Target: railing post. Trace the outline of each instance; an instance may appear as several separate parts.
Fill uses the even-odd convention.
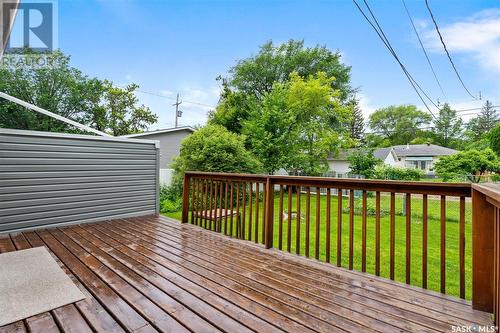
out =
[[[186,173],[185,174],[184,176],[183,187],[182,209],[182,218],[181,222],[183,223],[187,223],[188,222],[189,210],[189,202],[190,182],[190,175]]]
[[[493,312],[494,274],[494,234],[493,230],[494,224],[493,218],[494,208],[487,200],[485,194],[473,188],[472,193],[472,273],[472,304],[474,309],[489,312]]]
[[[268,249],[273,247],[273,240],[274,236],[273,232],[274,218],[274,184],[270,176],[268,176],[266,181],[266,185],[265,190],[267,194],[266,197],[265,208],[266,206],[266,213],[265,226],[266,224],[265,233],[265,247]]]

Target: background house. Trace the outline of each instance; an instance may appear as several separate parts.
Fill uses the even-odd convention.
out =
[[[156,140],[160,142],[160,184],[165,185],[170,185],[172,173],[171,165],[175,157],[180,155],[180,151],[181,143],[183,139],[195,131],[193,127],[186,126],[184,127],[171,128],[145,132],[136,134],[126,135],[123,137],[145,139],[152,140]]]
[[[396,165],[400,167],[415,168],[422,170],[428,175],[434,175],[433,167],[435,162],[442,156],[452,155],[458,152],[456,150],[432,144],[420,144],[416,145],[400,145],[392,147],[397,156],[398,160]]]
[[[386,165],[408,168],[417,168],[423,171],[426,175],[430,176],[434,175],[433,167],[435,162],[442,156],[451,155],[458,152],[456,150],[432,144],[420,144],[416,145],[401,145],[383,148],[374,149],[374,156],[380,159]],[[347,158],[352,149],[348,149],[339,152],[338,156],[332,156],[328,158],[329,171],[335,175],[344,175],[350,172],[350,164]]]

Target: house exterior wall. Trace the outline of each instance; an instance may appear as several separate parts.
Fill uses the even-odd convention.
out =
[[[157,144],[151,141],[141,140],[27,131],[0,129],[0,232],[7,232],[30,229],[37,227],[96,221],[115,218],[157,214],[159,210],[158,160],[159,156]]]
[[[154,133],[136,136],[136,138],[159,141],[160,143],[160,169],[166,169],[171,168],[171,165],[175,157],[179,156],[181,144],[182,140],[193,132],[189,130],[180,130],[176,131],[161,133]]]
[[[383,162],[385,165],[396,166],[398,162],[397,160],[391,152],[390,154],[388,154],[386,158],[385,158]]]
[[[334,172],[343,174],[348,173],[350,170],[350,164],[348,161],[344,160],[329,160],[328,162],[330,171],[336,171]]]

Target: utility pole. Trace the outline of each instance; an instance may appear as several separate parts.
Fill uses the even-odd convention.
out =
[[[179,93],[177,93],[176,103],[172,104],[172,105],[176,107],[175,114],[175,128],[179,127],[178,126],[178,118],[182,116],[182,111],[179,110],[179,105],[182,104],[182,101],[179,100]]]

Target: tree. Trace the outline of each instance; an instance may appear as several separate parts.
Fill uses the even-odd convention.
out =
[[[158,117],[151,112],[149,108],[143,105],[138,105],[138,100],[134,93],[139,86],[135,84],[130,84],[123,88],[114,87],[111,82],[104,81],[104,95],[102,99],[102,104],[98,104],[90,115],[90,119],[88,123],[99,130],[111,133],[115,136],[119,136],[138,132],[146,130],[149,125],[157,122]]]
[[[412,105],[403,105],[395,106],[395,105],[379,109],[372,113],[369,118],[369,127],[379,135],[382,140],[385,139],[392,145],[406,144],[421,136],[425,132],[420,128],[424,125],[427,125],[432,119],[430,115],[424,112],[417,110],[416,106]]]
[[[262,103],[261,110],[254,110],[248,120],[244,122],[244,127],[243,132],[247,135],[249,144],[253,152],[262,163],[265,171],[270,174],[282,168],[286,169],[290,168],[293,156],[297,147],[297,137],[295,128],[295,116],[292,111],[288,108],[287,101],[288,88],[286,84],[277,83],[271,92],[267,93]]]
[[[364,139],[364,118],[362,112],[360,108],[357,100],[354,99],[349,102],[349,107],[351,108],[352,112],[349,124],[348,123],[350,130],[351,138],[355,140],[360,144]]]
[[[470,120],[467,126],[468,133],[473,141],[478,141],[488,132],[499,123],[499,120],[497,110],[495,109],[490,101],[486,101],[484,105],[481,110],[480,114],[476,117]]]
[[[327,165],[326,160],[328,153],[338,150],[339,139],[343,134],[341,130],[335,131],[331,124],[345,122],[349,117],[350,110],[340,105],[337,91],[331,88],[331,78],[327,78],[325,73],[320,72],[315,76],[304,79],[294,72],[290,76],[290,81],[286,83],[276,83],[271,91],[265,95],[260,109],[256,109],[244,124],[244,133],[248,136],[251,149],[262,162],[265,170],[270,174],[281,168],[290,169],[303,172],[309,175],[317,175],[326,170]]]
[[[238,62],[229,72],[229,77],[221,79],[225,91],[217,108],[210,116],[209,122],[226,126],[230,130],[240,134],[242,120],[247,120],[255,107],[260,108],[260,104],[268,93],[272,90],[275,84],[287,82],[292,72],[305,79],[320,72],[324,72],[328,78],[336,78],[329,83],[332,89],[339,92],[338,98],[343,104],[354,91],[350,84],[350,67],[345,65],[341,61],[341,56],[339,52],[333,52],[323,46],[305,47],[303,41],[291,40],[279,45],[274,45],[271,41],[261,46],[258,54]]]
[[[500,161],[494,152],[490,148],[483,150],[477,150],[473,149],[459,152],[455,154],[441,157],[435,164],[434,168],[437,174],[445,180],[458,179],[465,177],[469,178],[473,182],[479,182],[484,175],[489,172],[500,172]]]
[[[366,178],[373,178],[375,171],[376,166],[382,163],[382,161],[374,156],[373,149],[356,149],[347,154],[347,159],[350,165],[350,172],[358,175],[362,175]]]
[[[241,133],[244,121],[250,118],[249,115],[259,107],[258,102],[254,96],[250,96],[243,92],[235,91],[230,90],[227,86],[225,86],[219,103],[217,106],[215,111],[211,111],[208,116],[210,124],[216,124],[221,125],[230,131],[236,133]]]
[[[434,126],[433,134],[434,138],[434,142],[439,145],[447,147],[457,147],[459,138],[460,138],[462,131],[462,120],[457,116],[456,111],[452,110],[446,102],[443,107],[440,109],[438,118],[433,120]]]
[[[489,132],[488,137],[490,145],[490,147],[500,158],[500,124],[498,124]]]
[[[331,87],[332,78],[327,77],[326,73],[320,72],[314,77],[310,77],[306,80],[297,74],[291,73],[287,99],[287,105],[291,112],[295,115],[294,119],[295,123],[294,128],[297,137],[295,150],[291,160],[291,167],[308,175],[318,175],[328,170],[327,158],[329,153],[336,153],[342,142],[350,144],[349,132],[339,124],[345,123],[350,116],[350,110],[342,106],[339,100],[339,92]]]
[[[0,90],[6,93],[57,114],[103,131],[118,135],[128,134],[144,130],[149,125],[157,121],[157,117],[145,106],[137,106],[137,99],[133,94],[138,85],[131,85],[123,89],[114,88],[111,82],[90,78],[83,74],[77,69],[70,66],[70,58],[59,51],[42,55],[46,58],[47,66],[37,66],[25,61],[23,66],[0,67]],[[65,123],[47,116],[31,111],[11,102],[0,100],[0,127],[57,132],[80,132]],[[23,55],[27,57],[42,57],[28,49],[23,51]]]
[[[52,65],[38,66],[25,62],[23,66],[0,66],[0,90],[6,93],[52,112],[79,122],[83,121],[85,114],[92,111],[93,103],[88,101],[98,101],[102,93],[100,82],[96,79],[91,79],[84,75],[77,69],[69,65],[70,58],[59,51],[42,55],[47,58],[46,62]],[[4,100],[0,100],[0,127],[48,131],[66,131],[71,129],[68,124],[28,110],[18,105]],[[41,57],[27,48],[23,54],[27,57]]]

